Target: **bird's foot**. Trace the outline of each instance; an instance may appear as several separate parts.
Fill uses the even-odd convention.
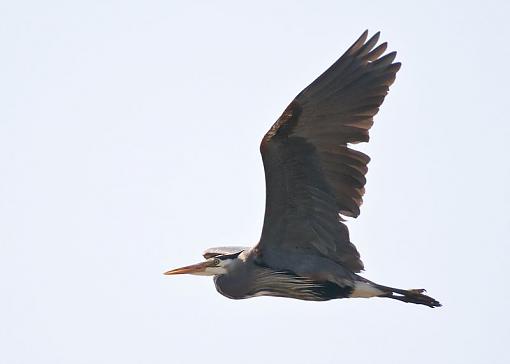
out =
[[[424,289],[409,289],[408,291],[415,294],[422,294],[426,292],[426,290]]]

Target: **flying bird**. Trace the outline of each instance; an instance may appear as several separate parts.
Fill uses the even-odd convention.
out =
[[[217,291],[228,298],[239,299],[261,296],[274,296],[316,301],[355,297],[383,297],[431,307],[441,306],[437,300],[424,294],[424,289],[400,289],[377,284],[359,275],[364,268],[359,252],[351,241],[344,217],[358,218],[365,189],[367,167],[370,157],[352,148],[351,144],[368,141],[373,119],[394,81],[401,64],[395,61],[396,51],[385,54],[387,43],[378,44],[379,32],[367,40],[369,31],[365,31],[355,43],[328,69],[295,97],[261,140],[260,149],[264,165],[266,185],[266,203],[263,227],[259,243],[253,247],[219,247],[206,250],[203,255],[205,260],[200,263],[168,271],[165,275],[186,274],[213,276]]]

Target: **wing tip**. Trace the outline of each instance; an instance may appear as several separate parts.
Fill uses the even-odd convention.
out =
[[[380,31],[377,31],[370,39],[370,40],[366,43],[373,42],[377,43],[379,41],[380,35],[381,34]]]
[[[349,54],[351,54],[357,51],[358,50],[365,44],[368,37],[368,29],[366,29],[361,35],[349,48],[346,53]]]

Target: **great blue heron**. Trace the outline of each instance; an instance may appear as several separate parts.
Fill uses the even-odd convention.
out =
[[[387,47],[387,42],[375,47],[379,38],[379,32],[368,40],[366,30],[357,41],[327,70],[297,95],[262,139],[260,147],[264,165],[266,182],[266,208],[260,242],[254,247],[228,247],[207,249],[203,255],[206,260],[201,263],[168,271],[166,275],[189,274],[213,276],[217,290],[226,297],[237,299],[259,296],[275,296],[317,301],[351,297],[386,297],[406,302],[438,307],[441,303],[423,293],[423,289],[402,290],[377,284],[358,275],[363,268],[359,253],[350,240],[348,231],[342,216],[357,217],[360,212],[369,156],[350,148],[349,144],[368,141],[370,127],[400,67],[401,63],[393,63],[397,52],[392,52],[382,56]]]

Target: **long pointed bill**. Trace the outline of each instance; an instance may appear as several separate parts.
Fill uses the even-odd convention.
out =
[[[206,261],[200,263],[175,269],[168,271],[163,274],[167,275],[188,274],[195,274],[199,273],[204,272],[206,268],[210,266],[210,262]]]

